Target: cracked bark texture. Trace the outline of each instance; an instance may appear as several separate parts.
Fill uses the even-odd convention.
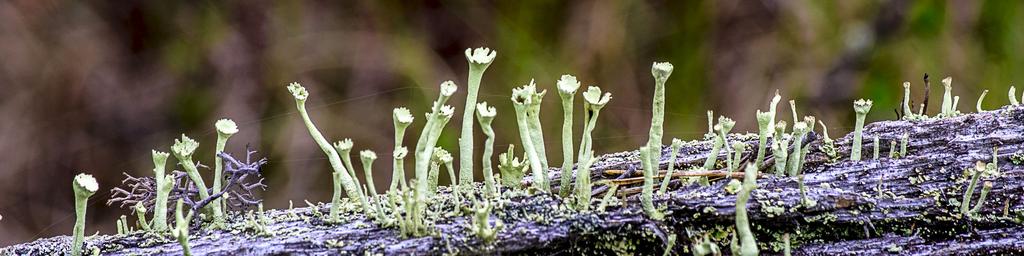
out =
[[[868,124],[863,132],[866,138],[880,137],[888,153],[888,142],[910,134],[907,156],[896,159],[885,157],[852,162],[848,158],[852,134],[834,140],[840,159],[831,163],[820,149],[821,140],[811,135],[810,148],[803,170],[807,197],[817,203],[812,207],[804,207],[796,179],[766,174],[759,180],[748,207],[753,228],[763,255],[781,254],[781,234],[792,233],[794,255],[904,254],[909,255],[960,254],[979,255],[1024,253],[1024,228],[1019,224],[1024,212],[1024,168],[1010,160],[1024,153],[1024,108],[1006,107],[1002,109],[948,118],[920,121],[884,121]],[[515,196],[495,208],[492,219],[499,218],[506,223],[495,244],[485,245],[470,233],[468,216],[448,217],[436,222],[435,235],[415,238],[402,238],[396,228],[381,228],[354,213],[347,224],[327,225],[315,220],[314,211],[325,213],[328,206],[267,211],[267,215],[276,220],[265,227],[276,235],[260,236],[251,231],[194,230],[190,244],[197,255],[274,254],[362,254],[366,252],[394,255],[435,255],[453,252],[464,254],[531,254],[626,253],[659,256],[666,248],[667,234],[677,234],[678,241],[672,249],[677,254],[687,254],[692,240],[706,233],[732,229],[735,195],[725,192],[726,179],[717,178],[707,187],[673,181],[669,194],[655,197],[655,203],[667,213],[666,221],[658,222],[646,219],[635,195],[627,195],[622,204],[613,204],[604,212],[579,213],[567,210],[561,199],[547,194]],[[102,255],[179,255],[181,246],[170,239],[163,240],[134,232],[126,236],[100,235],[86,239],[86,249],[101,248]],[[969,179],[963,172],[980,161],[989,163],[997,146],[1000,175],[984,179],[996,183],[977,217],[961,217],[957,208]],[[639,171],[631,175],[604,175],[606,170],[639,169],[636,151],[607,154],[592,168],[594,181],[641,175]],[[3,248],[1,254],[46,254],[65,251],[72,239],[61,236]],[[679,170],[702,164],[712,145],[707,140],[686,143],[675,163]],[[756,146],[756,136],[735,134],[729,137]],[[665,147],[660,163],[663,170],[668,166],[669,147]],[[728,244],[726,239],[716,241],[727,255]],[[553,169],[553,182],[557,184],[558,169]],[[871,145],[866,143],[864,152],[872,151]],[[436,207],[454,207],[446,202]]]

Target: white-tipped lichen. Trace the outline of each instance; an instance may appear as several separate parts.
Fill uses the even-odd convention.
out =
[[[360,152],[360,157],[362,165],[364,170],[364,174],[366,179],[366,183],[369,188],[370,195],[374,198],[378,196],[375,187],[374,180],[373,182],[372,164],[377,158],[376,153],[370,150],[364,150]]]
[[[759,132],[758,137],[758,145],[755,162],[755,165],[762,166],[766,152],[767,140],[771,135],[773,131],[771,129],[773,121],[772,118],[772,113],[768,112],[762,112],[758,109],[756,112],[756,119],[758,123]]]
[[[1009,101],[1012,106],[1019,106],[1020,104],[1016,97],[1016,87],[1011,85],[1008,91],[1008,95]],[[1024,96],[1024,94],[1021,95]]]
[[[851,161],[861,161],[862,136],[862,132],[866,115],[870,110],[872,106],[872,101],[868,100],[860,99],[854,102],[854,108],[856,115],[856,120],[855,127],[854,136],[851,148],[851,155],[850,157]]]
[[[474,49],[466,49],[465,54],[467,61],[469,64],[467,95],[464,107],[461,131],[461,135],[459,141],[459,152],[460,162],[459,181],[464,184],[469,184],[473,182],[473,158],[474,140],[473,135],[474,117],[476,114],[476,106],[479,89],[483,74],[496,57],[496,51],[482,47]]]
[[[408,149],[403,146],[405,132],[414,120],[414,117],[408,109],[404,107],[394,108],[392,115],[394,130],[394,144],[392,180],[388,190],[396,190],[400,184],[406,182],[404,170],[404,158],[408,153]],[[403,152],[399,158],[399,151]]]
[[[219,157],[215,156],[225,150],[227,142],[231,136],[235,134],[239,131],[236,123],[229,119],[220,119],[215,124],[218,135],[216,143],[215,154],[214,158],[215,166],[214,171],[212,193],[216,194],[222,190],[224,177],[223,172],[223,160]],[[220,213],[214,215],[214,222],[216,226],[223,226],[225,221],[223,217],[227,214],[224,210],[225,206],[222,198],[218,198],[209,204],[215,204],[217,209]]]
[[[336,142],[333,145],[340,157],[346,169],[349,173],[356,185],[362,187],[357,177],[356,172],[351,159],[351,152],[354,147],[354,142],[350,138],[346,138]],[[365,193],[362,194],[365,195]]]
[[[539,114],[539,101],[545,92],[537,93],[535,84],[532,79],[529,84],[513,89],[512,100],[515,109],[520,136],[521,140],[533,173],[533,184],[536,190],[542,192],[546,192],[550,191],[550,185],[545,163],[542,136],[537,129],[540,129],[539,125],[534,124],[535,117]]]
[[[572,178],[570,174],[574,163],[573,140],[572,136],[573,120],[574,98],[576,92],[579,88],[580,84],[574,76],[570,75],[564,75],[556,82],[562,105],[563,113],[563,119],[561,135],[562,144],[563,162],[561,168],[561,172],[559,186],[559,195],[563,197],[569,196],[570,190],[569,184]]]
[[[346,169],[337,151],[327,140],[315,126],[308,114],[305,107],[305,101],[308,96],[306,89],[297,83],[291,83],[288,87],[296,102],[296,107],[307,129],[314,141],[321,149],[327,157],[331,166],[334,171],[332,175],[337,184],[335,187],[343,187],[346,193],[349,197],[353,198],[363,206],[363,210],[368,214],[370,209],[365,197],[362,193],[360,188],[357,184],[354,176],[350,175],[350,171]],[[338,216],[338,197],[332,198],[331,217],[330,221],[338,221]]]
[[[716,132],[714,143],[711,151],[703,166],[704,170],[711,170],[715,169],[717,158],[723,146],[726,146],[726,136],[731,130],[735,124],[733,120],[723,116],[720,116],[717,124],[713,128]],[[703,180],[707,178],[702,178]]]
[[[99,186],[95,178],[92,175],[81,173],[74,177],[72,186],[74,194],[76,219],[73,231],[72,255],[78,256],[82,255],[82,250],[84,239],[85,221],[89,197],[90,197],[98,191]]]
[[[983,103],[986,96],[989,91],[987,89],[983,91],[979,97],[976,103],[976,111],[979,113],[984,111],[982,108],[982,103]]]
[[[154,204],[153,222],[152,227],[155,232],[163,232],[168,229],[167,222],[167,207],[170,194],[174,186],[174,180],[172,175],[165,175],[165,170],[166,162],[170,155],[169,153],[152,150],[152,157],[154,165],[154,178],[156,185],[156,194]]]
[[[200,200],[204,200],[210,196],[208,188],[198,170],[198,168],[192,157],[199,145],[199,143],[183,134],[180,139],[176,139],[171,149],[173,153],[189,178],[195,186]],[[220,208],[220,204],[208,204],[201,210],[205,213],[212,215],[215,219],[219,219],[223,218]]]
[[[488,106],[486,102],[480,102],[477,107],[477,119],[482,131],[486,137],[482,160],[482,171],[484,182],[484,193],[490,198],[497,198],[497,189],[493,175],[492,164],[492,157],[494,144],[495,134],[491,126],[497,112],[493,106]]]
[[[779,121],[775,126],[775,136],[771,145],[773,154],[774,164],[776,171],[776,175],[781,176],[786,174],[786,164],[788,157],[788,141],[785,137],[785,132],[787,124],[785,121]]]
[[[791,177],[795,177],[799,172],[801,168],[802,164],[802,159],[803,155],[802,153],[803,147],[802,147],[804,138],[810,130],[807,123],[803,122],[796,122],[793,127],[793,151],[789,155],[789,160],[787,164],[788,170],[788,175]]]

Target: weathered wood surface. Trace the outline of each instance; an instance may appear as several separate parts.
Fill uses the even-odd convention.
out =
[[[759,181],[748,207],[762,254],[778,254],[782,233],[793,233],[793,253],[799,255],[852,254],[1018,254],[1024,251],[1024,228],[1018,223],[1024,213],[1024,169],[1010,160],[1016,154],[1024,155],[1024,108],[1008,108],[938,120],[916,121],[885,121],[868,124],[865,129],[865,160],[853,162],[847,158],[852,133],[835,140],[841,159],[830,163],[819,149],[821,140],[813,140],[803,173],[808,197],[817,203],[812,207],[803,207],[796,179],[765,174]],[[622,205],[610,205],[606,212],[575,213],[565,209],[561,199],[551,195],[517,196],[496,208],[494,215],[506,224],[496,244],[484,245],[468,231],[468,220],[465,216],[445,218],[436,224],[436,235],[416,238],[402,238],[395,228],[379,228],[356,213],[348,224],[326,225],[313,218],[311,209],[326,213],[326,206],[268,211],[267,215],[276,220],[266,228],[277,235],[259,236],[250,231],[236,232],[194,229],[191,244],[196,255],[275,254],[362,254],[366,252],[401,255],[406,254],[428,255],[455,252],[462,254],[522,254],[609,253],[624,251],[637,254],[661,254],[665,247],[666,234],[675,233],[679,238],[673,250],[678,254],[686,254],[692,239],[707,231],[727,229],[733,225],[734,195],[725,192],[726,179],[719,178],[706,187],[693,184],[680,187],[675,181],[668,195],[656,197],[656,204],[668,212],[666,220],[660,223],[645,218],[634,195]],[[986,179],[995,183],[978,218],[959,217],[957,204],[968,182],[963,172],[979,161],[990,162],[994,146],[998,148],[1000,176]],[[178,243],[136,233],[125,236],[100,235],[87,240],[88,245],[103,248],[103,255],[157,254],[176,255],[181,253]],[[638,169],[635,151],[604,155],[594,169],[594,180],[617,178],[603,175],[604,170]],[[70,238],[57,237],[4,248],[5,254],[43,254],[67,248]],[[711,143],[699,141],[684,146],[676,163],[679,168],[702,165]],[[889,140],[899,140],[904,133],[910,134],[908,156],[896,159],[888,158]],[[879,136],[884,147],[881,159],[871,160],[871,138]],[[756,149],[756,136],[738,135],[731,138],[745,141]],[[668,149],[666,145],[661,166],[668,167]],[[727,238],[718,245],[728,254]],[[448,202],[441,202],[437,207],[452,207]]]

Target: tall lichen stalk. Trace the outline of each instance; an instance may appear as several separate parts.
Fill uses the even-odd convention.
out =
[[[658,194],[664,194],[667,192],[668,186],[674,174],[676,163],[677,157],[680,150],[683,145],[683,141],[679,139],[673,139],[671,146],[670,158],[667,172],[663,178]]]
[[[398,188],[400,184],[405,184],[404,159],[408,153],[408,149],[404,145],[404,135],[409,125],[414,121],[414,117],[408,109],[403,107],[395,108],[392,115],[394,130],[394,143],[392,179],[389,190],[394,190]]]
[[[559,195],[563,197],[568,197],[570,190],[571,175],[570,174],[574,163],[573,156],[573,144],[572,140],[574,97],[576,92],[581,85],[574,76],[568,75],[563,75],[556,84],[557,85],[563,111],[563,119],[561,135],[562,145],[563,161],[561,169],[561,174]]]
[[[154,169],[153,169],[156,186],[156,193],[152,225],[153,230],[157,232],[162,232],[168,230],[167,221],[167,212],[166,208],[170,194],[173,188],[174,181],[172,175],[165,175],[165,170],[166,162],[169,157],[169,153],[152,150],[152,157],[154,165]]]
[[[189,178],[196,187],[200,200],[204,200],[210,196],[208,188],[198,170],[198,168],[192,157],[199,145],[199,143],[183,134],[182,135],[181,139],[176,139],[174,144],[171,149],[174,156],[178,159],[179,163],[185,171]],[[210,214],[214,219],[223,218],[220,205],[218,204],[209,204],[201,210],[205,213]]]
[[[546,92],[536,93],[536,85],[532,79],[529,84],[513,89],[512,98],[513,105],[515,109],[517,120],[517,126],[519,130],[521,139],[527,159],[533,172],[533,185],[539,192],[546,192],[550,191],[550,187],[546,168],[542,162],[541,153],[537,147],[538,143],[534,140],[536,139],[531,121],[530,113],[534,105],[540,106],[537,102]]]
[[[459,164],[460,168],[459,181],[462,184],[471,184],[473,181],[473,156],[474,142],[473,135],[474,117],[476,113],[476,102],[479,89],[483,74],[496,57],[496,52],[486,48],[478,48],[474,49],[466,49],[465,56],[469,64],[468,84],[466,102],[464,106],[461,134],[459,141]]]
[[[752,191],[757,188],[757,169],[756,165],[747,165],[745,169],[744,181],[740,191],[737,195],[735,209],[736,229],[740,242],[739,255],[747,256],[758,255],[759,251],[757,247],[756,240],[751,229],[747,211],[747,204],[750,198]]]
[[[773,132],[771,129],[773,121],[772,118],[772,113],[768,112],[762,112],[759,110],[757,110],[756,115],[756,119],[758,123],[759,130],[757,154],[756,156],[755,163],[758,167],[762,166],[766,153],[766,149],[767,139],[772,136]]]
[[[491,125],[497,113],[496,108],[488,106],[486,102],[480,102],[477,107],[477,119],[481,128],[482,133],[486,136],[483,154],[481,163],[484,182],[484,193],[490,198],[496,198],[498,189],[497,189],[493,175],[492,164],[492,159],[495,135]]]
[[[349,138],[345,138],[345,139],[335,142],[334,146],[342,161],[346,170],[347,170],[350,176],[351,176],[356,187],[362,187],[362,186],[356,174],[356,170],[353,166],[351,157],[351,153],[354,147],[354,142]],[[367,194],[360,190],[360,192],[364,197]]]
[[[307,90],[298,83],[291,83],[288,87],[294,98],[296,103],[296,107],[302,118],[307,129],[314,141],[321,149],[325,153],[334,172],[335,182],[344,188],[347,195],[352,198],[361,203],[363,210],[366,214],[370,214],[370,209],[369,204],[354,180],[355,177],[351,176],[349,171],[344,167],[338,153],[315,126],[308,114],[305,107],[305,102],[309,95]],[[331,207],[330,214],[330,221],[338,221],[338,211],[337,207]],[[336,197],[332,199],[332,206],[340,204],[340,198]]]
[[[76,219],[73,231],[72,255],[77,256],[82,255],[82,249],[84,240],[85,220],[89,196],[90,198],[98,189],[98,183],[92,175],[82,173],[75,176],[72,185],[75,198],[75,205]]]
[[[870,110],[872,106],[872,102],[873,101],[869,100],[860,99],[854,102],[854,109],[856,114],[856,118],[854,136],[851,148],[851,152],[850,157],[851,161],[861,161],[862,139],[862,133],[865,119],[866,115]]]
[[[665,83],[673,71],[673,65],[667,62],[657,62],[652,65],[652,75],[655,80],[655,86],[654,95],[652,103],[652,118],[650,130],[649,139],[646,146],[641,148],[641,151],[647,151],[646,156],[642,156],[642,161],[645,161],[644,167],[643,204],[648,216],[653,219],[663,219],[664,215],[655,209],[653,205],[653,191],[655,184],[654,177],[658,171],[659,164],[662,153],[662,141],[664,119],[665,97]]]
[[[576,184],[575,188],[576,194],[577,206],[581,208],[588,208],[591,196],[590,183],[590,165],[594,159],[594,154],[592,148],[592,133],[596,126],[601,109],[611,100],[611,94],[606,92],[602,94],[601,89],[592,85],[583,93],[584,101],[584,118],[585,126],[580,145],[580,155],[578,161],[579,170],[576,173]],[[567,176],[567,173],[562,174]]]
[[[221,119],[216,122],[215,126],[217,130],[218,136],[216,143],[215,154],[219,154],[225,150],[228,139],[234,134],[239,131],[235,122],[229,119]],[[215,166],[212,192],[215,194],[222,190],[223,176],[223,160],[219,157],[214,157],[215,161]],[[222,226],[224,223],[224,216],[226,213],[222,212],[219,214],[215,215],[214,221],[215,225]],[[210,203],[217,205],[218,211],[223,211],[225,206],[221,197]]]

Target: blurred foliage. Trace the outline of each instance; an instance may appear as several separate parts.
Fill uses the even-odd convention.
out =
[[[284,85],[295,80],[311,89],[309,109],[328,139],[353,138],[357,149],[391,152],[391,108],[406,105],[419,117],[408,136],[415,137],[439,82],[451,79],[464,86],[467,68],[462,51],[469,47],[486,46],[498,50],[498,58],[485,75],[480,98],[498,107],[497,147],[518,141],[509,95],[510,89],[536,79],[540,87],[552,90],[560,74],[575,74],[585,86],[596,85],[614,94],[594,134],[597,152],[632,150],[647,140],[652,82],[648,66],[655,61],[671,61],[676,68],[669,82],[665,138],[697,139],[706,131],[705,110],[736,118],[738,131],[755,131],[754,109],[764,109],[775,89],[798,102],[800,114],[814,115],[829,124],[833,136],[847,132],[853,119],[851,101],[859,97],[875,99],[875,108],[868,120],[892,119],[902,96],[901,82],[912,81],[915,103],[922,101],[922,73],[932,74],[932,99],[940,99],[942,77],[952,76],[961,111],[972,111],[976,97],[985,89],[992,90],[986,109],[1006,104],[1005,91],[1012,82],[1024,80],[1024,52],[1018,50],[1024,39],[1024,11],[1018,1],[609,1],[461,1],[442,3],[435,1],[67,1],[6,1],[0,6],[0,154],[0,246],[70,232],[73,216],[70,178],[80,170],[96,174],[104,191],[120,182],[122,170],[135,175],[150,175],[149,149],[166,150],[180,132],[201,141],[200,160],[211,162],[215,119],[232,117],[242,129],[229,145],[229,152],[241,153],[248,142],[269,158],[267,205],[272,208],[287,207],[289,201],[329,201],[330,190],[327,163],[304,130]],[[88,231],[113,232],[115,217],[128,211],[103,205],[108,195],[102,192],[93,198]],[[549,95],[543,104],[549,153],[559,155],[557,130],[561,122],[558,98]],[[440,145],[455,150],[458,121],[451,122]],[[390,182],[383,163],[378,188]],[[461,111],[462,93],[450,102]],[[783,103],[780,118],[788,119],[789,106]]]

